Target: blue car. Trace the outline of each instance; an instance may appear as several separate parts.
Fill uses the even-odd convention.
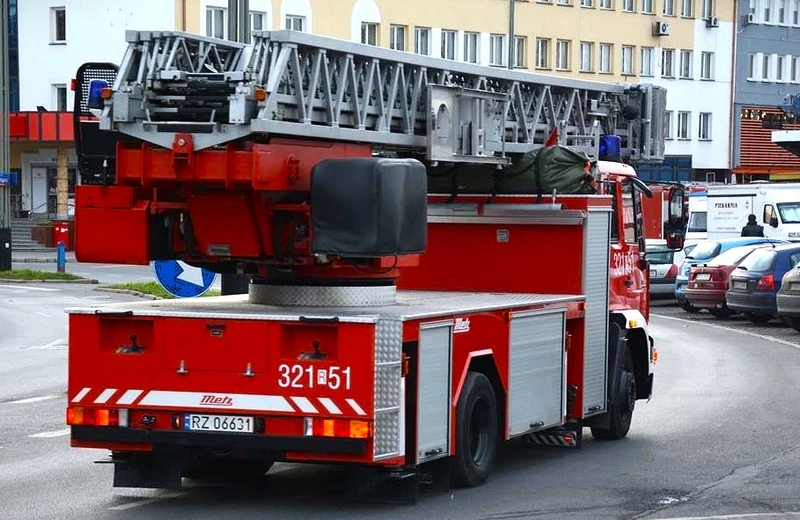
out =
[[[727,304],[732,309],[740,312],[753,323],[765,323],[777,315],[777,294],[781,287],[783,276],[800,262],[800,244],[795,243],[755,251],[750,255],[730,274],[730,285],[726,295]]]
[[[733,237],[735,238],[713,239],[701,241],[695,247],[686,257],[680,267],[675,283],[675,297],[679,304],[685,311],[690,313],[699,312],[700,309],[690,304],[686,298],[686,289],[690,272],[693,266],[704,264],[720,254],[734,247],[760,243],[789,244],[790,242],[785,240],[760,237]]]

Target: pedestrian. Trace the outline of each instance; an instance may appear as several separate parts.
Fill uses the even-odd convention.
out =
[[[744,237],[750,236],[755,237],[764,237],[763,226],[757,224],[756,216],[753,214],[748,215],[748,223],[742,229],[741,236]]]

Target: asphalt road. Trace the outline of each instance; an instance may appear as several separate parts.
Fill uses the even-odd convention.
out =
[[[481,488],[443,492],[424,490],[417,506],[396,506],[350,502],[343,497],[343,474],[334,467],[279,465],[262,480],[249,486],[222,486],[193,482],[189,488],[176,492],[112,488],[112,466],[91,463],[106,456],[104,451],[70,449],[65,421],[64,347],[56,341],[64,338],[65,316],[57,309],[80,302],[97,301],[98,294],[83,286],[58,286],[58,292],[19,293],[19,287],[0,287],[0,519],[75,518],[242,518],[413,518],[506,520],[519,518],[648,519],[750,514],[747,518],[800,517],[800,408],[795,404],[800,382],[800,334],[779,325],[756,327],[735,319],[721,324],[704,314],[690,316],[674,306],[657,305],[650,326],[660,348],[655,397],[648,403],[639,401],[631,432],[626,441],[596,442],[587,431],[581,451],[545,450],[515,445],[504,447],[493,478]],[[119,302],[125,296],[102,295]]]

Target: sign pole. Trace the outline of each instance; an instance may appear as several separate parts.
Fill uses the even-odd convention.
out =
[[[9,34],[10,23],[9,16],[9,0],[0,0],[0,228],[10,228],[11,224],[10,183],[10,149],[9,128],[10,94],[9,45],[10,41]]]

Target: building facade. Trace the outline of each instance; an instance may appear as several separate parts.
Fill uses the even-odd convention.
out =
[[[733,151],[734,173],[743,180],[758,179],[788,180],[800,178],[800,158],[771,142],[772,131],[778,129],[799,129],[800,118],[785,115],[780,107],[787,102],[787,97],[800,94],[800,0],[750,0],[739,3],[738,18],[739,25],[736,41],[736,67],[733,111],[735,115],[733,127],[734,142]]]

